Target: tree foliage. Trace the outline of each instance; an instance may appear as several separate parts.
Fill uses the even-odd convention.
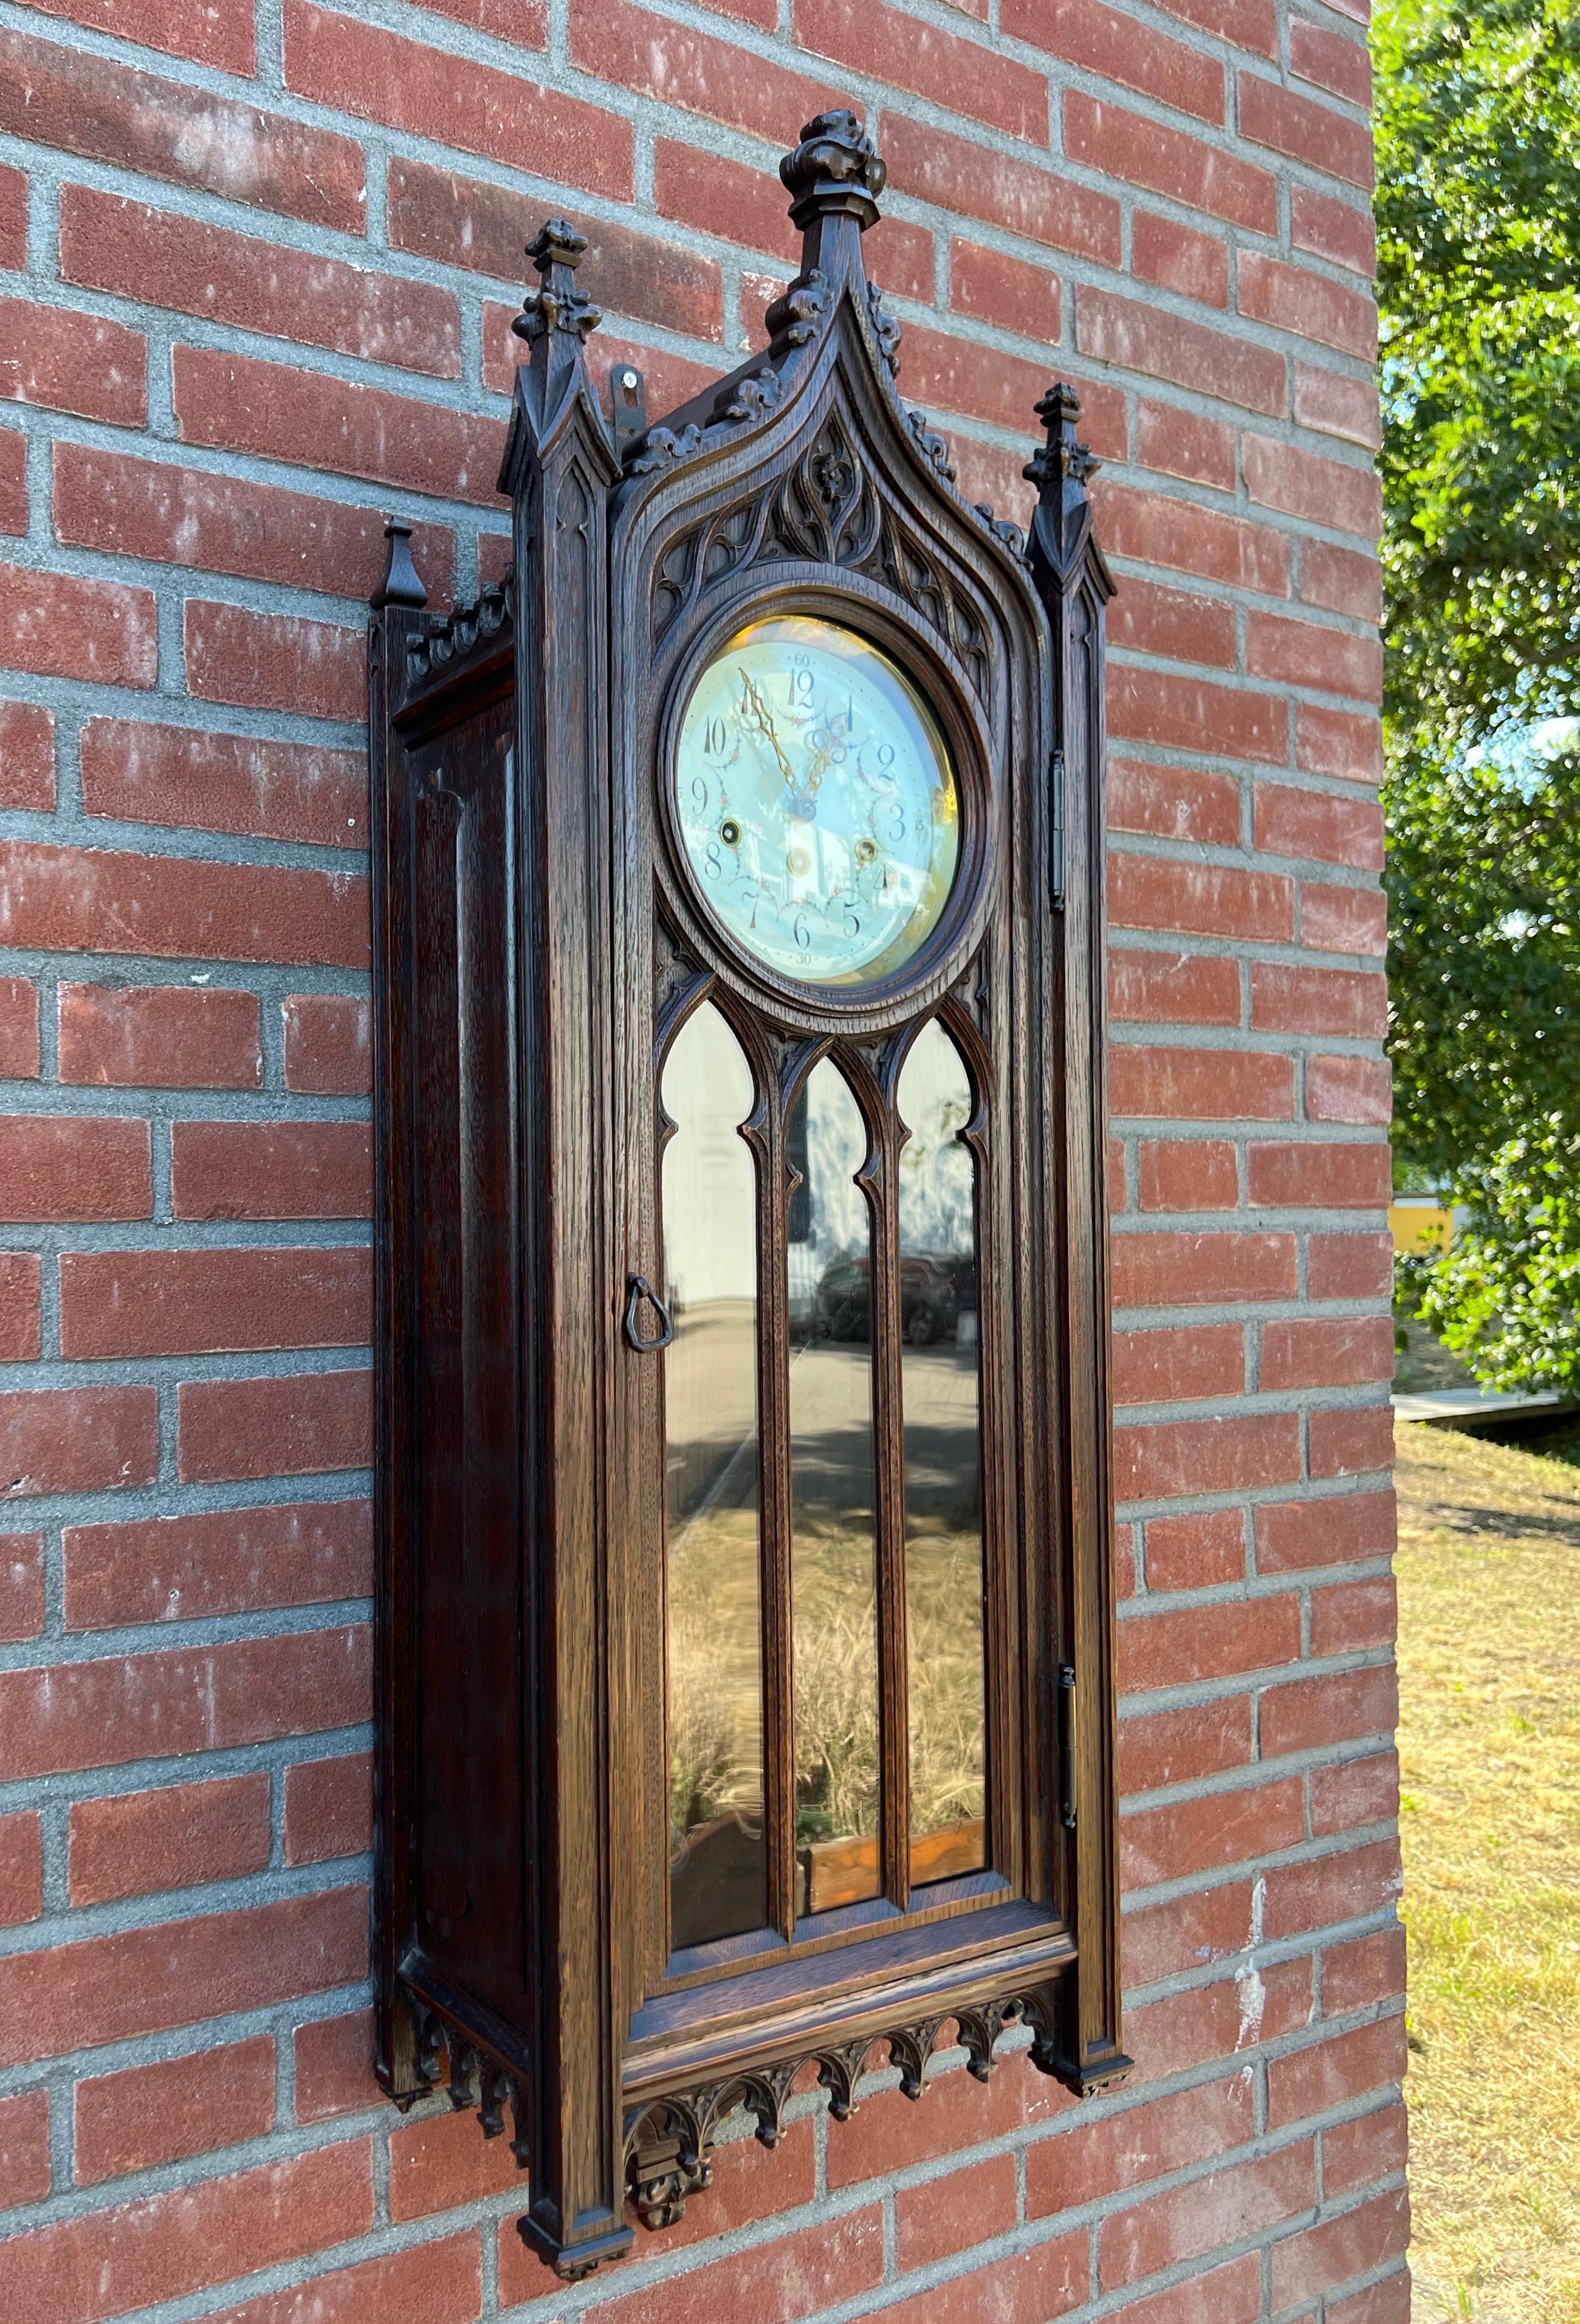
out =
[[[1429,1320],[1489,1379],[1580,1384],[1580,0],[1385,0],[1373,26],[1379,77],[1379,273],[1382,315],[1388,770],[1397,1142],[1402,1167],[1448,1187],[1471,1208],[1471,1226],[1446,1259],[1409,1269]]]

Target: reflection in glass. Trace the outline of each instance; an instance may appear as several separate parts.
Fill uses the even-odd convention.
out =
[[[974,1111],[968,1079],[959,1051],[936,1019],[924,1027],[907,1056],[898,1089],[898,1111],[910,1135],[901,1150],[899,1204],[906,1519],[906,1585],[910,1712],[911,1879],[919,1884],[981,1868],[985,1862],[985,1718],[984,1658],[984,1562],[974,1157],[959,1135]]]
[[[791,1167],[802,1176],[790,1209],[790,1423],[793,1508],[792,1589],[798,1914],[875,1897],[882,1886],[878,1836],[880,1784],[873,1408],[871,1229],[866,1200],[855,1180],[868,1147],[862,1115],[837,1067],[826,1058],[816,1066],[790,1111],[787,1140]]]
[[[704,1003],[677,1036],[662,1074],[662,1106],[677,1126],[662,1157],[664,1279],[676,1336],[665,1360],[667,1460],[667,1574],[672,1940],[679,1948],[760,1927],[766,1919],[757,1412],[757,1237],[754,1159],[737,1130],[753,1107],[753,1077],[739,1043],[717,1010]]]

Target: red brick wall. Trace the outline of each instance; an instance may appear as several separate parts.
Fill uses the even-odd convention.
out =
[[[1389,1540],[1382,939],[1364,0],[40,0],[0,23],[0,964],[1,1471],[12,1507],[0,1563],[0,2264],[8,2322],[463,2324],[524,2301],[537,2324],[875,2316],[928,2324],[1015,2324],[1118,2310],[1129,2324],[1403,2324],[1407,2310]],[[1141,2070],[1122,2095],[1078,2108],[1013,2056],[986,2089],[953,2070],[914,2107],[879,2078],[848,2127],[809,2104],[776,2158],[737,2145],[679,2231],[582,2292],[559,2290],[518,2245],[510,2157],[439,2105],[402,2122],[378,2102],[366,2066],[369,1185],[362,612],[391,506],[417,521],[419,558],[441,602],[501,570],[505,513],[494,495],[522,242],[552,208],[587,226],[601,365],[635,353],[659,410],[737,358],[790,251],[775,159],[830,98],[866,111],[892,170],[872,262],[904,325],[903,387],[952,433],[966,490],[1016,512],[1034,399],[1058,373],[1081,384],[1120,591],[1113,624],[1113,1070],[1129,2034]]]

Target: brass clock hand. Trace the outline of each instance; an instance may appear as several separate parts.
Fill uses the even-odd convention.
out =
[[[744,708],[748,711],[756,723],[758,729],[771,743],[784,779],[793,788],[794,775],[780,742],[771,716],[760,693],[745,670],[739,669],[744,689]]]

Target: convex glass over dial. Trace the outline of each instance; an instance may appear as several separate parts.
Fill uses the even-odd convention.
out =
[[[710,661],[697,681],[683,715],[675,760],[675,804],[683,845],[711,912],[741,945],[780,973],[821,985],[874,983],[892,975],[916,954],[938,923],[952,888],[960,853],[960,792],[943,733],[923,698],[893,661],[855,631],[812,616],[775,616],[742,628]]]

